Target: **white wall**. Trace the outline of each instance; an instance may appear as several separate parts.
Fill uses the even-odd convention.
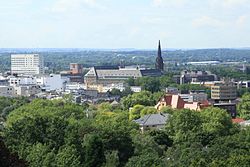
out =
[[[45,76],[38,78],[37,79],[37,84],[41,86],[41,88],[46,90],[47,91],[64,91],[66,86],[66,83],[70,80],[63,78],[62,78],[60,74],[50,74],[50,76]]]

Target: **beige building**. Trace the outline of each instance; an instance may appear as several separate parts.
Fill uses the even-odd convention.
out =
[[[20,74],[31,75],[35,75],[44,74],[44,63],[43,56],[38,54],[12,54],[11,57],[11,73],[14,74]]]
[[[33,96],[41,92],[41,90],[40,86],[34,85],[30,85],[28,86],[15,86],[14,89],[15,96],[23,96],[28,97]]]
[[[218,83],[212,86],[211,87],[211,99],[215,100],[216,101],[222,101],[235,100],[237,97],[237,88],[234,83],[230,82],[225,82],[223,83]]]
[[[121,68],[117,66],[100,66],[98,67],[92,67],[89,71],[84,77],[84,81],[86,85],[87,89],[90,88],[96,88],[101,86],[105,86],[113,84],[118,84],[123,83],[130,78],[137,79],[135,78],[139,78],[145,76],[157,77],[162,75],[161,71],[160,70],[152,69],[129,68]]]

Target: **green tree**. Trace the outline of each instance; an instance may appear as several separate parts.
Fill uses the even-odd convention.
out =
[[[144,107],[140,112],[140,117],[143,117],[145,115],[152,114],[156,114],[158,111],[157,112],[156,108],[152,107]]]
[[[83,143],[84,155],[85,157],[84,162],[84,166],[89,167],[97,167],[102,166],[103,162],[104,164],[105,158],[103,146],[102,139],[101,141],[100,137],[94,134],[87,134],[89,135],[85,135]]]
[[[119,160],[118,151],[110,151],[112,152],[108,152],[105,154],[106,160],[106,162],[104,166],[107,167],[118,167],[119,163]]]
[[[130,108],[129,115],[129,120],[132,120],[140,118],[141,114],[141,112],[145,107],[142,105],[135,105],[131,110]]]
[[[250,118],[250,93],[247,93],[243,95],[240,103],[238,104],[237,108],[239,116],[240,117],[244,119],[249,120]]]
[[[203,132],[210,134],[216,134],[214,135],[224,136],[229,134],[230,133],[230,129],[233,127],[230,115],[224,110],[217,108],[207,108],[203,110],[202,110],[201,114],[202,120],[202,128]]]
[[[141,91],[143,92],[135,93],[133,94],[123,98],[122,101],[122,105],[123,105],[125,109],[129,109],[129,108],[134,106],[138,104],[147,106],[151,106],[155,105],[155,101],[152,96],[152,95],[153,94],[148,91]]]
[[[195,140],[196,138],[196,133],[200,131],[201,127],[202,120],[198,112],[193,111],[184,109],[186,110],[181,110],[177,112],[174,112],[173,114],[167,122],[166,126],[166,130],[175,143],[186,142],[191,142]]]
[[[57,155],[56,156],[55,160],[56,162],[56,166],[59,167],[77,167],[81,166],[80,159],[80,155],[79,157],[77,150],[73,147],[75,146],[65,145],[67,146],[62,146],[59,150]]]
[[[44,167],[42,166],[51,167],[55,167],[55,156],[56,156],[53,150],[49,150],[51,149],[46,145],[40,144],[42,143],[39,143],[32,145],[32,147],[31,147],[28,155],[27,158],[26,158],[29,163],[29,166],[34,167]]]

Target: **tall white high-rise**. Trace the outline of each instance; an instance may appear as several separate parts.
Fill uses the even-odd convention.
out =
[[[12,74],[20,74],[35,75],[44,74],[44,63],[43,56],[38,54],[12,54],[11,57],[11,70]]]

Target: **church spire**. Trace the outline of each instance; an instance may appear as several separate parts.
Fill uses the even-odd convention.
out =
[[[164,66],[161,50],[161,44],[159,39],[158,50],[158,54],[156,59],[155,68],[162,71],[164,70]]]

